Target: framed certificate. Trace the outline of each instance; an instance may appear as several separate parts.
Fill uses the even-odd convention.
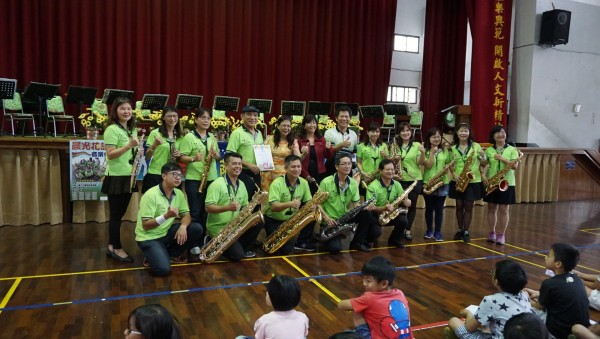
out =
[[[260,144],[262,145],[254,145],[254,152],[257,166],[259,167],[260,171],[269,171],[274,170],[274,163],[271,150],[270,145]]]

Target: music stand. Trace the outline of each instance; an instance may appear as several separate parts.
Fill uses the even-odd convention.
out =
[[[153,111],[162,110],[166,105],[168,101],[169,95],[161,94],[144,94],[143,96],[141,110],[149,110]]]
[[[213,109],[227,112],[229,111],[233,112],[237,112],[238,110],[240,98],[238,97],[219,96],[215,96],[214,99]]]
[[[182,94],[178,94],[177,96],[175,105],[178,110],[180,109],[184,109],[190,111],[194,110],[198,110],[200,109],[203,98],[203,96],[197,95]]]
[[[334,103],[334,111],[338,111],[336,110],[341,106],[346,106],[350,108],[351,112],[350,111],[350,116],[357,114],[358,116],[359,110],[359,104],[357,103],[335,102],[337,103]]]
[[[384,110],[388,115],[401,116],[407,116],[408,114],[408,106],[404,104],[385,104],[384,106]]]
[[[17,80],[15,79],[0,78],[0,100],[7,99],[13,99],[17,85]],[[3,130],[4,120],[2,120],[2,132]],[[3,131],[2,134],[4,133]]]
[[[128,99],[131,101],[133,97],[134,91],[127,90],[113,89],[105,89],[103,95],[102,102],[108,105],[112,105],[115,99],[119,97],[123,97]]]
[[[305,111],[306,102],[304,101],[281,101],[281,115],[286,115],[290,116],[294,115],[303,116]]]
[[[328,116],[331,112],[332,104],[331,102],[327,102],[309,101],[308,104],[308,110],[307,114],[311,114],[315,116],[325,115]]]
[[[367,106],[360,106],[360,113],[361,111],[363,117],[365,118],[378,119],[383,119],[384,115],[384,111],[383,106],[379,105],[371,105]]]
[[[93,104],[97,92],[97,88],[89,87],[77,86],[69,85],[66,101],[68,103],[73,103],[79,105],[79,114],[81,115],[83,112],[83,105],[89,105]]]
[[[42,127],[43,105],[45,101],[50,99],[54,97],[60,88],[60,84],[47,84],[35,82],[30,82],[23,94],[23,98],[27,97],[37,99],[39,104],[39,127],[36,129],[40,130],[41,134],[45,134],[44,128]]]
[[[271,113],[272,104],[272,100],[266,99],[248,99],[247,105],[248,104],[249,106],[253,106],[258,109],[260,113],[269,114]]]

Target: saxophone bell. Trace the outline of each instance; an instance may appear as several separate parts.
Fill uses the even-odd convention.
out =
[[[507,190],[509,186],[508,181],[504,179],[502,180],[501,180],[498,186],[498,189],[503,192]]]

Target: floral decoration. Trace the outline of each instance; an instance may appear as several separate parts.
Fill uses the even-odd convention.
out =
[[[197,115],[193,112],[188,115],[184,116],[179,119],[181,127],[183,130],[188,132],[196,129],[195,120]]]
[[[108,119],[108,116],[103,115],[96,111],[92,111],[92,108],[87,108],[88,112],[80,114],[79,117],[81,125],[86,128],[95,128],[99,129],[103,128]]]
[[[152,124],[151,128],[157,128],[162,125],[162,121],[161,119],[162,115],[162,111],[153,111],[149,113],[144,114],[143,110],[149,112],[149,110],[136,109],[134,110],[134,114],[136,121],[136,123],[150,123]]]

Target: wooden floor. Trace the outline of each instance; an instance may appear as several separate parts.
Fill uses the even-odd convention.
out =
[[[415,240],[405,249],[379,248],[370,253],[347,251],[335,256],[324,253],[301,254],[284,257],[265,257],[259,250],[259,257],[239,263],[219,262],[211,265],[188,264],[175,267],[171,276],[163,278],[152,278],[141,266],[142,255],[133,239],[133,224],[127,222],[122,229],[124,247],[136,260],[134,264],[120,264],[104,258],[104,247],[107,242],[107,225],[97,223],[50,226],[0,227],[0,338],[116,338],[122,336],[128,313],[137,306],[148,303],[160,303],[170,309],[182,323],[187,338],[232,338],[240,334],[252,335],[254,320],[271,310],[265,305],[265,283],[274,274],[286,274],[298,278],[302,289],[302,302],[297,309],[306,313],[310,320],[309,338],[327,338],[330,334],[352,328],[351,315],[336,309],[336,300],[359,296],[363,291],[359,273],[363,263],[373,255],[389,256],[397,267],[395,286],[403,290],[408,298],[415,338],[440,338],[446,321],[467,305],[479,303],[483,295],[494,293],[489,273],[495,262],[507,256],[520,261],[529,274],[529,287],[538,288],[545,277],[543,265],[544,255],[552,242],[571,242],[581,250],[580,271],[600,274],[600,200],[588,201],[514,205],[511,213],[512,219],[505,246],[487,243],[484,238],[487,231],[484,215],[485,207],[475,206],[471,232],[473,241],[470,245],[450,240],[439,243],[423,240],[423,210],[418,210],[414,228]],[[455,229],[454,208],[445,208],[444,239],[451,239]],[[600,321],[600,313],[592,312],[592,319]],[[386,227],[383,240],[391,230]]]

